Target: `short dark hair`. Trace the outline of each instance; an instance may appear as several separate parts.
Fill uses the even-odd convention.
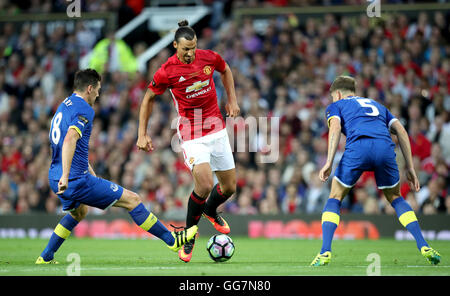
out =
[[[330,88],[331,93],[337,90],[355,92],[356,88],[356,81],[353,77],[342,75],[336,78],[332,84]]]
[[[179,27],[175,33],[175,40],[178,44],[180,38],[184,38],[187,40],[193,40],[196,36],[196,34],[192,27],[190,27],[188,22],[187,20],[183,20],[177,23]]]
[[[83,91],[90,85],[96,87],[99,81],[101,81],[101,77],[96,70],[88,68],[89,69],[79,70],[75,73],[74,84],[74,90]]]

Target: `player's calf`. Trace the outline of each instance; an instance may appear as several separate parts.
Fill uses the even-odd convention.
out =
[[[54,263],[54,255],[62,244],[70,235],[73,228],[80,222],[73,218],[71,214],[68,214],[63,217],[55,228],[46,247],[43,251],[40,256],[36,262],[36,264],[46,264],[50,262]]]
[[[154,214],[148,211],[142,202],[129,212],[129,213],[133,220],[139,227],[153,235],[154,235],[164,241],[168,246],[173,246],[176,238],[172,234],[159,220]]]
[[[134,222],[142,229],[159,238],[165,242],[169,246],[173,246],[176,242],[177,236],[170,232],[159,220],[155,215],[147,210],[142,201],[139,195],[125,188],[121,197],[114,205],[114,206],[123,208],[127,209]]]
[[[227,222],[217,213],[217,209],[219,205],[223,204],[235,192],[235,188],[228,186],[223,192],[219,183],[214,186],[214,187],[206,204],[203,215],[206,218],[210,221],[216,230],[224,234],[228,234],[230,232],[230,228]]]
[[[423,236],[416,216],[413,210],[409,204],[401,196],[394,199],[391,204],[395,210],[398,218],[400,222],[412,235],[416,241],[417,247],[419,251],[424,247],[429,247]]]
[[[226,185],[224,190],[223,191],[221,184],[217,183],[212,190],[206,204],[204,212],[207,216],[214,217],[217,215],[216,211],[218,207],[218,206],[222,204],[232,196],[235,192],[235,187],[227,186]]]

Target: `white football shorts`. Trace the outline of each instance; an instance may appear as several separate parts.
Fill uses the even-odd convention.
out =
[[[226,171],[235,168],[235,164],[229,140],[228,134],[226,129],[222,129],[221,131],[198,138],[183,142],[181,146],[184,158],[185,165],[192,171],[194,166],[201,163],[209,163],[212,171]]]

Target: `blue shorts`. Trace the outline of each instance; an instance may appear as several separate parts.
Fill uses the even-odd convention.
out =
[[[110,181],[96,177],[90,174],[86,174],[86,175],[76,179],[69,180],[68,187],[64,193],[58,196],[62,204],[64,211],[70,211],[74,210],[83,204],[105,210],[119,200],[122,195],[123,191],[122,187]],[[58,184],[59,180],[49,180],[50,187],[55,193],[58,192]]]
[[[341,160],[335,172],[335,177],[340,184],[346,187],[350,188],[354,186],[363,172],[366,171],[374,171],[376,183],[379,189],[393,188],[400,182],[399,173],[396,160],[395,145],[393,142],[369,138],[362,138],[355,141],[351,146],[346,148]]]

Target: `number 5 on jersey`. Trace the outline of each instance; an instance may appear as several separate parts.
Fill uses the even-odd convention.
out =
[[[378,108],[370,103],[372,103],[373,102],[369,99],[358,99],[356,100],[362,107],[371,108],[372,112],[368,113],[364,113],[367,115],[372,116],[377,116],[380,114]]]

